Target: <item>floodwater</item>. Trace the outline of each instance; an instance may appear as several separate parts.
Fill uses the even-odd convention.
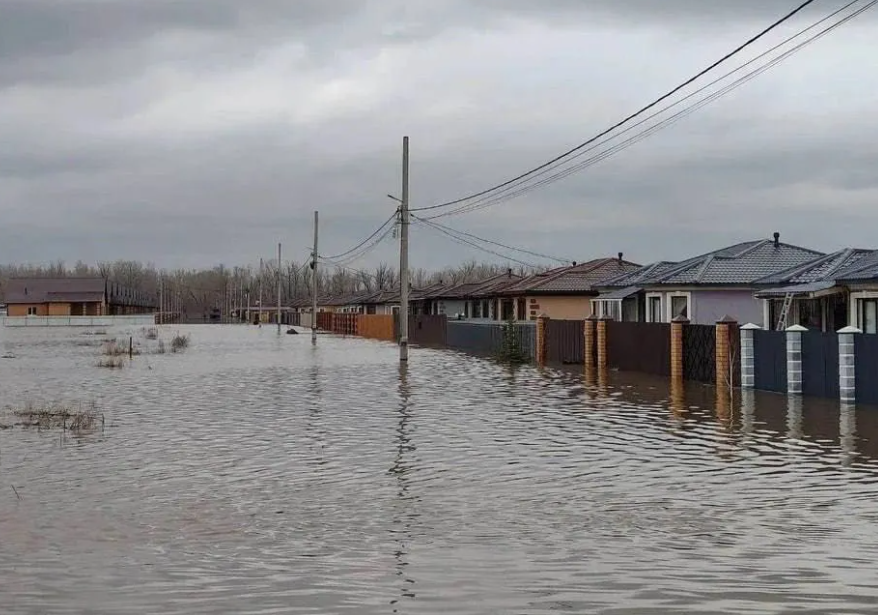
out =
[[[0,430],[0,614],[517,613],[675,614],[680,613],[875,613],[878,609],[878,411],[762,394],[729,401],[703,386],[670,392],[663,381],[611,374],[597,379],[572,370],[513,369],[450,351],[413,349],[409,368],[400,370],[393,345],[321,335],[315,348],[307,335],[278,335],[273,327],[193,326],[190,347],[180,354],[147,354],[156,342],[134,335],[144,352],[124,369],[97,368],[100,338],[76,329],[0,329],[0,403],[11,406],[45,402],[96,403],[105,420],[93,433],[76,435],[20,428]]]

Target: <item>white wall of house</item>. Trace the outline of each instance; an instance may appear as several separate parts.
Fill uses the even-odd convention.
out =
[[[466,303],[464,300],[454,299],[442,299],[438,300],[434,300],[434,315],[445,315],[449,318],[453,318],[458,314],[464,314]]]

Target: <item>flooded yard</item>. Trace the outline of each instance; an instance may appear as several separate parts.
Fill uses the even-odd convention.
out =
[[[0,430],[0,612],[5,614],[526,613],[872,613],[878,606],[878,529],[878,409],[843,410],[827,402],[788,402],[785,396],[755,395],[717,405],[712,388],[693,387],[673,397],[664,381],[617,374],[596,381],[578,371],[504,367],[488,360],[442,350],[413,349],[409,366],[400,369],[394,345],[332,336],[278,335],[273,327],[197,326],[163,328],[167,352],[141,330],[0,329],[0,415],[31,406],[95,407],[100,416],[88,430],[15,425]],[[138,354],[118,368],[99,367],[106,338],[126,347],[131,334]],[[177,331],[190,335],[190,346],[171,353],[171,339]]]

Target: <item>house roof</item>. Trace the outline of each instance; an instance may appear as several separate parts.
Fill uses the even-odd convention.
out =
[[[13,278],[8,281],[5,292],[5,303],[10,304],[25,304],[58,302],[62,303],[73,302],[96,302],[101,301],[105,298],[106,284],[104,278],[84,277],[66,277],[62,278]]]
[[[805,284],[835,279],[838,274],[848,271],[856,270],[868,256],[874,254],[874,250],[847,248],[827,255],[823,255],[809,261],[762,278],[755,282],[760,285],[773,285],[782,284],[786,285]]]
[[[508,272],[507,273],[499,274],[483,280],[463,283],[444,288],[431,293],[427,298],[446,299],[461,299],[481,297],[488,297],[497,294],[511,284],[514,284],[521,280],[521,277]]]
[[[755,293],[756,298],[762,298],[783,297],[788,294],[795,296],[810,296],[811,294],[834,289],[832,294],[838,291],[834,280],[822,280],[812,282],[795,284],[787,286],[774,287],[761,290]]]
[[[839,269],[835,274],[836,280],[844,282],[860,282],[872,280],[878,280],[878,250],[871,250],[855,262],[848,264],[844,267]]]
[[[802,265],[825,255],[817,251],[768,239],[740,243],[676,263],[656,263],[633,275],[608,280],[603,287],[621,287],[635,285],[647,286],[740,285],[754,285],[759,280],[776,273]]]
[[[517,284],[506,289],[503,294],[570,294],[595,293],[597,287],[602,281],[639,270],[641,266],[637,264],[617,258],[603,258],[576,265],[556,269],[543,273],[530,276]]]

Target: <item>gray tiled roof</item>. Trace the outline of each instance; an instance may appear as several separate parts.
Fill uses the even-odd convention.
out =
[[[835,274],[836,280],[857,282],[856,281],[878,280],[878,250],[873,250],[864,255],[855,262],[848,265],[838,270]]]
[[[640,265],[617,258],[604,258],[590,261],[585,263],[557,269],[547,273],[529,277],[513,287],[507,288],[504,294],[549,294],[594,293],[598,284],[607,279],[635,271],[640,269]]]
[[[680,265],[678,262],[662,261],[643,266],[631,272],[625,273],[618,276],[607,279],[597,285],[602,288],[624,288],[648,283],[651,280],[658,279],[663,274]]]
[[[842,272],[856,270],[875,251],[862,249],[848,248],[810,260],[805,263],[779,272],[760,279],[754,283],[761,285],[794,284],[807,284],[836,278]]]

